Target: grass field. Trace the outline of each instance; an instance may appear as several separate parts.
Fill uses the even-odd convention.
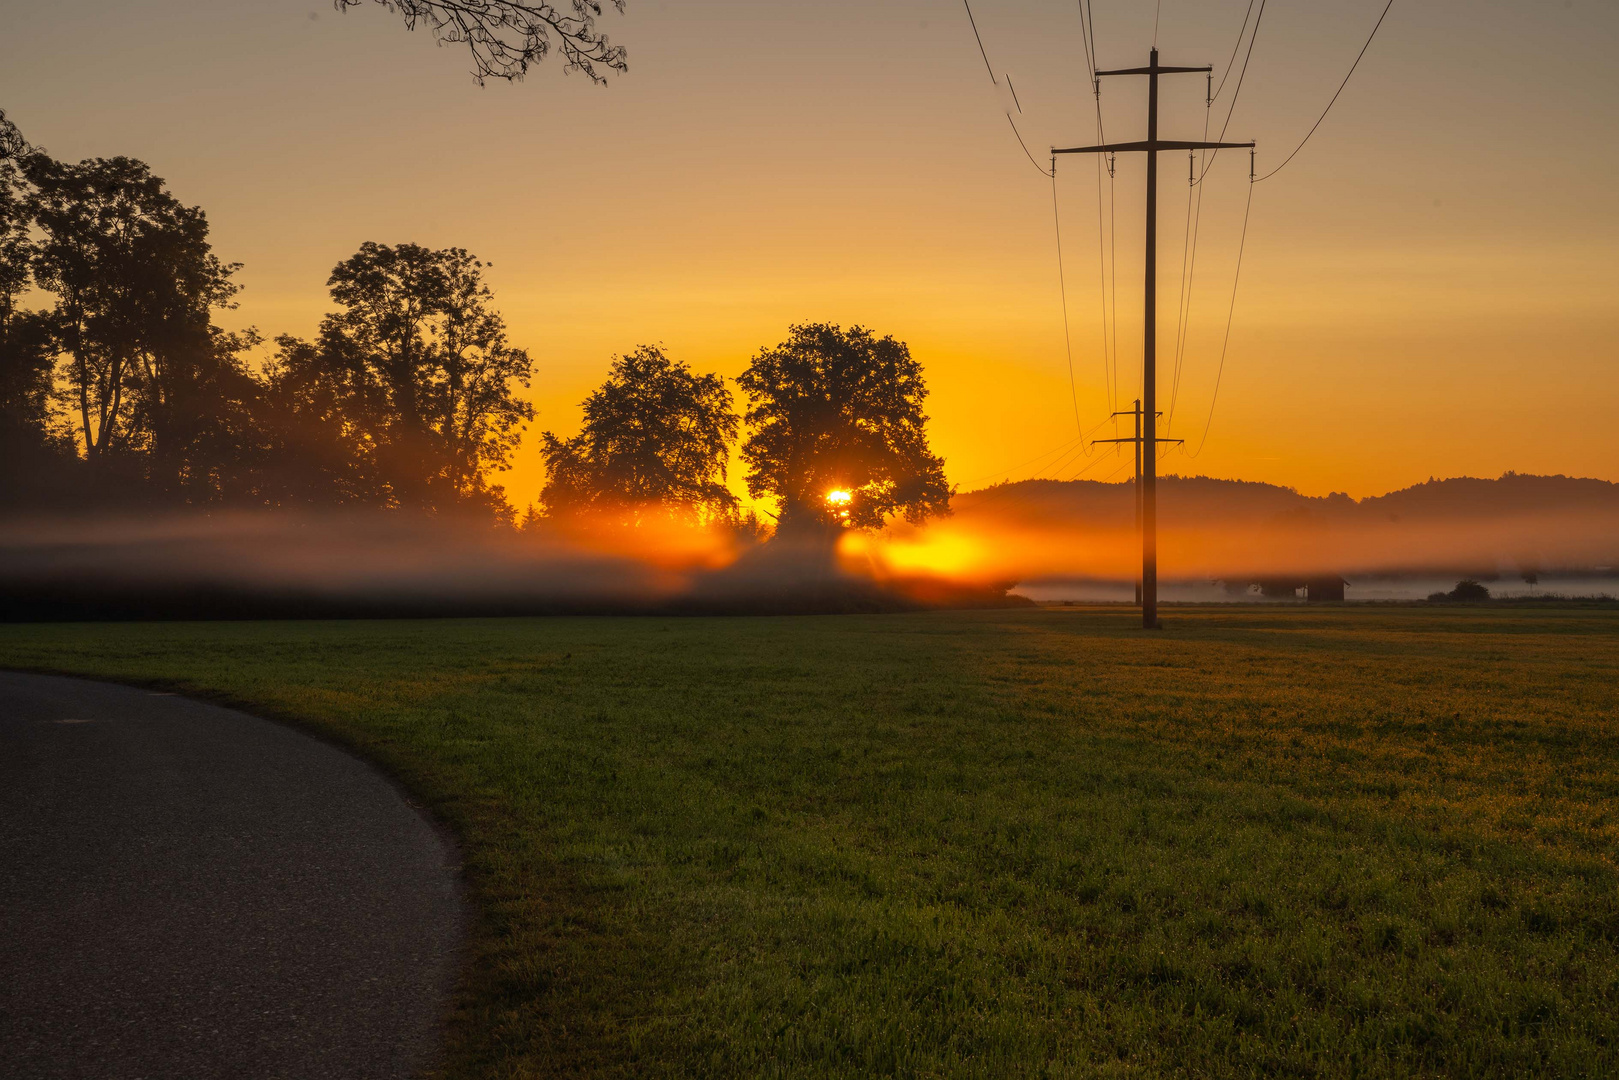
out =
[[[480,911],[451,1040],[450,1075],[664,1077],[1619,1076],[1619,610],[1515,608],[1169,609],[1164,632],[1144,636],[1126,610],[1043,610],[855,617],[0,626],[0,664],[164,685],[299,719],[380,761],[459,832]]]

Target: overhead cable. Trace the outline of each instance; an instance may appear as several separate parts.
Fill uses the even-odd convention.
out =
[[[1062,303],[1065,346],[1073,412],[1076,428],[1081,434],[1081,440],[1083,443],[1083,429],[1077,402],[1077,387],[1074,374],[1068,310],[1066,299],[1065,275],[1063,265],[1057,190],[1055,175],[1055,157],[1053,157],[1051,176],[1054,227],[1059,277],[1060,298]]]
[[[1250,180],[1240,240],[1227,323],[1224,334],[1216,381],[1203,434],[1200,440],[1197,451],[1188,455],[1194,459],[1201,454],[1209,433],[1223,375],[1223,369],[1227,353],[1238,287],[1252,200],[1254,181]]]
[[[963,0],[971,26],[986,66],[986,70],[990,75],[993,83],[998,87],[998,81],[995,77],[980,35],[973,17],[968,0]]]
[[[1254,4],[1254,0],[1249,0],[1243,23],[1239,31],[1239,36],[1234,44],[1233,51],[1223,74],[1221,84],[1210,96],[1210,101],[1218,99],[1234,66],[1236,55],[1246,34],[1248,21],[1252,14]]]
[[[1303,147],[1319,127],[1345,87],[1367,51],[1395,0],[1389,0],[1346,76],[1320,116],[1301,142],[1276,168],[1257,178],[1256,182],[1268,179],[1284,168]]]
[[[1043,175],[1054,176],[1054,169],[1050,172],[1038,165],[1037,161],[1033,157],[1017,128],[1016,124],[1009,111],[1006,116],[1020,146],[1032,164]]]
[[[1219,135],[1215,141],[1223,142],[1238,100],[1266,6],[1266,0],[1259,0],[1259,9],[1254,21],[1253,30],[1249,37],[1249,43],[1234,91],[1233,97]],[[1197,178],[1197,184],[1201,182],[1220,153],[1217,147],[1209,157],[1203,171]]]

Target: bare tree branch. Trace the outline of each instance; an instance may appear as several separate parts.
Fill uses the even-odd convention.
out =
[[[597,31],[595,21],[604,11],[599,0],[568,0],[570,14],[549,3],[526,0],[372,0],[403,17],[407,30],[426,25],[441,43],[466,43],[473,58],[473,76],[481,84],[489,77],[519,81],[531,65],[547,57],[556,43],[565,61],[565,71],[579,70],[596,83],[606,83],[606,73],[627,71],[625,48],[611,44],[607,36]],[[362,5],[367,0],[332,0],[339,12]],[[609,0],[622,13],[625,0]]]
[[[19,158],[29,152],[32,148],[15,124],[6,117],[4,110],[0,110],[0,161]]]

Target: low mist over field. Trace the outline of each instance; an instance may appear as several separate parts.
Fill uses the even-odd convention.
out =
[[[1497,480],[1463,478],[1435,481],[1360,501],[1341,495],[1309,497],[1275,485],[1195,477],[1160,478],[1159,552],[1177,578],[1204,578],[1242,584],[1280,576],[1589,572],[1619,566],[1619,485],[1600,480],[1508,474]],[[1082,481],[1028,481],[960,495],[953,501],[953,516],[922,528],[892,528],[876,549],[887,566],[931,569],[983,580],[1062,576],[1131,581],[1138,565],[1132,485]]]
[[[1133,490],[1129,484],[1035,481],[956,495],[952,514],[920,526],[894,525],[878,533],[766,538],[734,528],[650,521],[634,526],[586,529],[541,522],[518,528],[380,512],[325,514],[283,512],[16,518],[0,527],[0,585],[13,615],[172,613],[212,614],[427,613],[686,610],[701,611],[887,610],[918,606],[979,606],[1003,601],[1017,583],[1049,576],[1128,583],[1134,574]],[[1458,479],[1432,482],[1360,502],[1341,496],[1314,498],[1267,484],[1173,477],[1162,479],[1161,549],[1178,576],[1236,585],[1323,575],[1546,575],[1603,572],[1619,564],[1619,485],[1596,480],[1509,475],[1497,480]]]

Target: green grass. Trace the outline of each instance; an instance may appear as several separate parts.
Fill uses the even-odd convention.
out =
[[[1619,1065],[1619,612],[1514,608],[1170,609],[1163,633],[1145,636],[1121,610],[1042,610],[865,617],[0,626],[0,665],[162,684],[297,718],[382,762],[460,833],[480,913],[449,1047],[451,1076],[1050,1076],[1616,1076]]]

